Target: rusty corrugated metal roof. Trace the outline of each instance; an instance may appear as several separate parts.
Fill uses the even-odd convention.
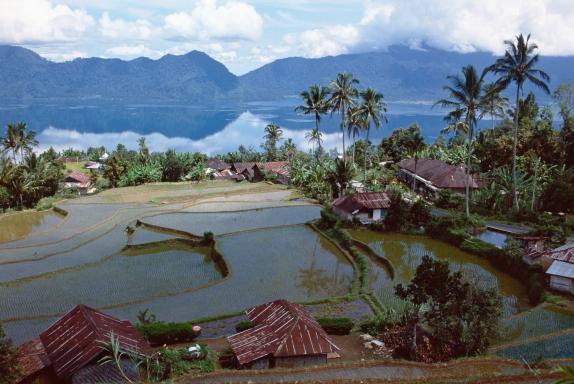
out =
[[[339,198],[334,201],[332,205],[346,212],[352,213],[357,210],[370,209],[386,209],[390,208],[391,200],[391,194],[384,192],[366,192],[364,193],[358,193],[348,196]]]
[[[287,161],[279,161],[277,162],[266,162],[258,163],[259,168],[265,170],[266,172],[278,174],[278,175],[289,176],[291,168],[290,167],[290,163]]]
[[[569,243],[550,251],[550,256],[552,259],[570,263],[574,263],[574,243]]]
[[[58,377],[65,378],[70,376],[102,354],[102,343],[109,343],[112,334],[118,338],[122,350],[147,355],[153,354],[153,350],[147,342],[129,321],[123,321],[83,305],[77,305],[40,335],[41,340],[52,363],[54,371]]]
[[[20,374],[23,379],[35,374],[50,366],[51,362],[42,342],[38,337],[21,345],[17,348],[18,362],[21,369]]]
[[[339,350],[317,322],[301,305],[282,300],[278,300],[248,309],[245,314],[254,324],[253,328],[228,337],[232,349],[240,364],[246,364],[268,355],[279,356],[295,356],[325,354]]]
[[[435,186],[439,188],[460,189],[465,188],[466,171],[464,166],[453,166],[439,160],[429,159],[419,159],[416,163],[416,175],[429,181]],[[407,170],[413,174],[415,171],[415,159],[403,159],[398,164],[399,167]],[[480,186],[479,180],[477,179],[476,175],[471,175],[471,188],[479,188]]]

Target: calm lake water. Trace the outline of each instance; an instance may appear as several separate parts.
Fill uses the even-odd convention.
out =
[[[201,151],[208,154],[215,154],[236,150],[240,144],[258,149],[263,139],[263,128],[270,122],[275,122],[283,128],[285,138],[291,137],[300,148],[307,148],[305,133],[314,126],[314,120],[308,116],[298,114],[293,110],[300,100],[293,98],[275,102],[263,102],[211,108],[181,105],[130,105],[92,106],[88,105],[74,106],[49,105],[35,106],[0,106],[0,125],[5,126],[8,122],[25,121],[29,128],[37,132],[41,151],[51,146],[58,150],[71,147],[84,149],[90,146],[103,146],[112,148],[121,143],[132,149],[137,148],[137,138],[145,136],[152,151],[164,151],[171,148],[181,151]],[[370,135],[371,141],[378,142],[398,127],[406,127],[415,122],[419,123],[427,141],[432,142],[439,134],[444,125],[443,121],[444,111],[427,104],[388,103],[388,122],[379,130],[373,130]],[[331,116],[326,115],[322,120],[321,129],[326,133],[324,146],[330,149],[340,144],[339,115]]]

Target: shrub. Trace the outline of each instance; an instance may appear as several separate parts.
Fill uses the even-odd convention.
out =
[[[500,249],[493,245],[476,238],[468,237],[461,243],[460,248],[464,251],[478,255],[485,258],[489,258],[500,255]]]
[[[105,178],[99,178],[95,183],[95,188],[99,191],[104,190],[110,188],[111,185],[109,180]]]
[[[418,225],[424,225],[430,220],[431,216],[431,212],[430,207],[426,202],[421,199],[419,199],[411,206],[410,211],[410,218],[413,224]]]
[[[38,211],[42,211],[50,209],[53,207],[53,204],[56,199],[53,197],[45,197],[41,199],[40,199],[36,205],[36,210]]]
[[[547,185],[542,194],[540,201],[541,201],[543,210],[555,212],[574,212],[574,186],[569,182],[561,180],[555,180]]]
[[[437,198],[435,202],[436,206],[442,208],[462,208],[464,201],[464,196],[460,194],[451,191],[447,189],[443,189],[438,192]]]
[[[240,332],[244,331],[253,327],[253,323],[249,320],[242,320],[235,325],[235,328],[236,332]]]
[[[333,213],[331,209],[327,208],[325,208],[320,212],[321,216],[320,227],[324,229],[327,228],[333,228],[337,224],[338,220],[337,216]]]
[[[322,318],[316,319],[321,326],[328,334],[341,335],[348,335],[351,331],[354,326],[354,323],[352,319],[344,317],[339,318]]]
[[[144,337],[147,340],[153,345],[157,345],[170,344],[193,341],[199,334],[193,331],[193,325],[188,322],[172,323],[156,322],[149,324],[141,324],[137,325],[137,328]]]
[[[214,236],[213,232],[209,231],[205,232],[204,232],[202,241],[205,245],[209,245],[213,244],[214,240]]]

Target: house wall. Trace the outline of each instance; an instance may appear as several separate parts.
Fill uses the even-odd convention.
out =
[[[244,365],[240,365],[237,367],[244,369],[267,369],[271,367],[270,358],[267,356],[261,358]]]
[[[21,380],[16,384],[57,384],[62,382],[57,379],[52,368],[48,367],[40,371]]]
[[[551,288],[557,290],[570,293],[574,293],[574,287],[573,280],[569,278],[559,276],[551,275],[550,278],[549,284]]]
[[[322,365],[326,364],[327,360],[327,354],[319,354],[317,355],[291,356],[289,357],[275,357],[275,367],[289,368],[300,367],[304,367]]]

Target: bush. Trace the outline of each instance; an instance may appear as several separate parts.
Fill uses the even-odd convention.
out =
[[[331,209],[327,208],[325,208],[321,211],[320,216],[321,214],[321,220],[319,225],[322,229],[331,228],[335,227],[338,221],[338,220],[337,216],[333,213]]]
[[[430,207],[426,202],[421,199],[419,199],[411,206],[410,211],[410,218],[412,223],[419,226],[424,225],[430,220],[431,216],[431,211]]]
[[[328,334],[341,335],[348,335],[351,331],[354,326],[354,323],[352,319],[344,317],[339,318],[322,318],[316,319],[321,326]]]
[[[476,238],[468,237],[461,243],[460,248],[464,251],[475,254],[488,259],[501,254],[500,249],[493,245]]]
[[[214,236],[213,232],[209,231],[208,232],[204,232],[203,236],[203,240],[202,240],[205,245],[209,245],[213,244],[214,240]]]
[[[45,197],[41,199],[40,199],[36,205],[36,210],[38,211],[42,211],[47,210],[52,208],[54,203],[56,199],[53,197]]]
[[[95,188],[99,191],[101,191],[107,189],[111,187],[111,184],[109,180],[105,178],[99,178],[95,183]]]
[[[150,344],[154,345],[175,344],[173,343],[189,342],[193,341],[199,334],[193,331],[193,325],[187,322],[175,323],[156,322],[154,323],[142,325],[142,324],[136,326],[138,330]]]
[[[249,320],[242,320],[235,325],[235,329],[237,333],[244,331],[253,327],[253,323]]]
[[[547,185],[541,196],[542,207],[544,211],[561,212],[574,212],[574,184],[561,180],[555,180]]]
[[[460,194],[451,191],[447,189],[443,189],[438,192],[437,198],[435,202],[436,206],[442,208],[462,208],[464,201],[464,196]]]

